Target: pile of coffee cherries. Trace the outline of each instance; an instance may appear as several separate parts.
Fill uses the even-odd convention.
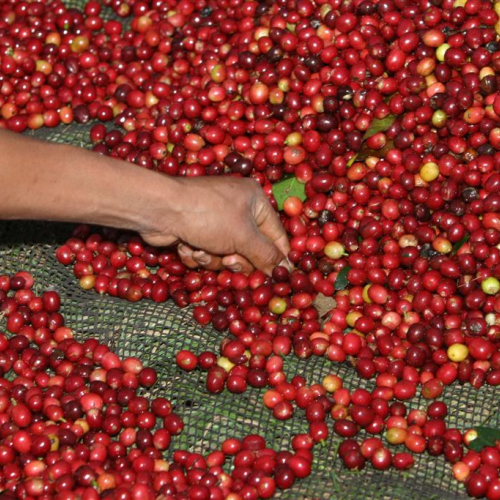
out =
[[[277,208],[272,186],[290,176],[305,185],[305,195],[291,196],[283,202],[282,221],[290,237],[292,271],[277,266],[271,275],[187,270],[173,249],[150,248],[138,236],[80,226],[56,255],[61,263],[72,266],[83,288],[129,300],[173,301],[181,307],[192,304],[197,322],[231,334],[216,353],[180,351],[176,361],[183,369],[207,369],[207,390],[243,393],[248,386],[265,389],[264,403],[278,420],[305,410],[311,443],[322,442],[331,430],[345,439],[338,452],[347,467],[408,468],[414,463],[410,452],[444,456],[453,466],[454,475],[474,497],[500,498],[498,449],[490,445],[479,452],[466,449],[475,433],[446,427],[447,406],[437,400],[451,383],[469,384],[475,388],[500,385],[500,42],[499,6],[487,0],[290,0],[266,1],[215,0],[89,1],[79,10],[55,1],[22,2],[9,0],[0,4],[0,126],[19,132],[63,124],[96,122],[89,135],[95,151],[174,176],[231,175],[255,178]],[[376,382],[374,391],[348,390],[334,374],[316,384],[284,374],[282,357],[293,354],[303,359],[318,355],[336,363],[350,362],[360,378]],[[231,499],[250,499],[265,495],[245,465]],[[308,469],[280,456],[273,473],[287,466],[285,477],[300,477]],[[419,394],[430,403],[426,409],[410,411],[406,404]],[[117,16],[129,17],[126,26],[103,17],[110,8]],[[190,459],[183,455],[177,467],[188,472]],[[210,498],[211,493],[180,494],[192,498]],[[317,312],[326,299],[331,304],[327,314]],[[294,482],[274,477],[278,488]],[[405,451],[392,453],[388,445],[405,446]],[[250,450],[248,461],[257,462],[256,450]]]
[[[33,277],[25,271],[12,276],[0,275],[0,310],[10,334],[0,333],[0,492],[3,499],[26,498],[49,498],[66,499],[107,497],[106,492],[114,491],[114,498],[153,499],[173,482],[168,464],[162,453],[169,447],[172,436],[183,430],[182,420],[173,412],[171,403],[165,398],[145,398],[140,391],[151,388],[157,380],[155,370],[144,367],[139,359],[132,357],[121,360],[104,345],[93,339],[77,342],[60,311],[60,297],[55,291],[47,291],[38,296],[33,292]]]
[[[34,278],[24,270],[12,276],[0,275],[0,313],[6,320],[7,333],[0,333],[0,493],[2,500],[19,499],[92,500],[102,498],[125,500],[186,499],[207,499],[270,498],[277,488],[289,489],[297,478],[306,477],[311,470],[313,440],[307,435],[296,436],[292,442],[293,452],[271,450],[261,436],[251,435],[241,440],[232,437],[221,444],[221,449],[204,456],[184,450],[173,451],[171,462],[164,458],[172,438],[183,430],[183,421],[172,409],[171,403],[163,397],[151,398],[149,390],[158,378],[154,369],[144,367],[137,357],[121,359],[95,339],[77,341],[60,312],[60,296],[54,291],[47,291],[38,296],[33,291]],[[223,466],[231,458],[234,467],[230,475],[224,471]]]

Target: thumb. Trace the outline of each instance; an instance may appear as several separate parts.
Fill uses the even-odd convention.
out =
[[[252,263],[254,267],[262,271],[268,275],[271,275],[273,268],[281,263],[285,258],[284,254],[280,251],[276,245],[263,234],[259,231],[255,231],[252,238],[245,242],[245,247],[238,252],[239,254],[244,256]]]

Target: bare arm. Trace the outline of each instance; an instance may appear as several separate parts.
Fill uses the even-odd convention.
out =
[[[284,258],[289,249],[287,238],[277,216],[259,186],[253,180],[230,178],[172,178],[75,147],[50,144],[0,130],[0,185],[3,193],[0,197],[0,219],[30,219],[89,223],[138,231],[151,244],[159,246],[182,242],[216,256],[238,255],[267,273]]]

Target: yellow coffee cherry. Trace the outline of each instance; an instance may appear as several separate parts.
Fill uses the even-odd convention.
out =
[[[443,62],[445,58],[445,54],[448,49],[450,48],[450,45],[446,43],[444,43],[438,47],[436,51],[436,58],[441,62]]]
[[[347,255],[345,251],[345,247],[341,242],[332,241],[327,243],[323,250],[326,256],[332,259],[336,260],[342,257]]]
[[[231,370],[235,365],[234,363],[233,363],[227,358],[223,356],[222,356],[218,359],[217,364],[217,365],[224,369],[226,372],[230,372]]]
[[[343,384],[342,379],[336,375],[332,374],[330,374],[325,377],[322,382],[322,386],[327,392],[332,393],[341,388],[342,388]]]
[[[369,304],[373,302],[372,301],[368,295],[368,290],[370,289],[371,285],[372,284],[368,284],[363,288],[362,297],[364,301],[364,302]]]
[[[436,110],[433,115],[431,121],[433,125],[437,128],[442,128],[446,125],[447,117],[444,111],[440,110]]]
[[[454,362],[460,362],[466,359],[469,353],[468,348],[465,344],[455,343],[448,348],[447,353],[449,359]]]
[[[500,284],[499,280],[493,277],[489,277],[484,280],[483,280],[481,284],[481,288],[484,293],[488,295],[495,295],[500,289]]]
[[[353,312],[349,312],[346,317],[346,321],[349,327],[353,328],[355,323],[360,316],[361,318],[362,314],[360,312],[356,311],[351,311]]]
[[[438,165],[434,162],[428,162],[421,167],[420,171],[420,175],[425,182],[430,182],[438,178],[438,177],[440,173]]]
[[[302,135],[298,132],[291,132],[291,133],[287,135],[285,143],[289,146],[296,146],[301,144],[302,142]]]

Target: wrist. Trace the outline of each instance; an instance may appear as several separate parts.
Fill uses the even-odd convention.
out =
[[[31,219],[94,224],[138,231],[142,233],[161,231],[164,237],[160,244],[176,238],[167,234],[176,227],[176,214],[183,196],[175,179],[139,167],[126,162],[96,154],[74,146],[60,145],[36,140],[2,131],[0,138],[0,184],[8,187],[0,200],[0,217],[6,219]]]
[[[132,166],[133,170],[140,170],[136,172],[138,183],[133,187],[136,197],[129,205],[130,210],[126,212],[126,221],[122,221],[122,225],[130,225],[129,229],[135,230],[145,237],[151,244],[162,246],[172,244],[180,238],[182,224],[182,208],[186,195],[186,187],[181,179],[161,175]]]

